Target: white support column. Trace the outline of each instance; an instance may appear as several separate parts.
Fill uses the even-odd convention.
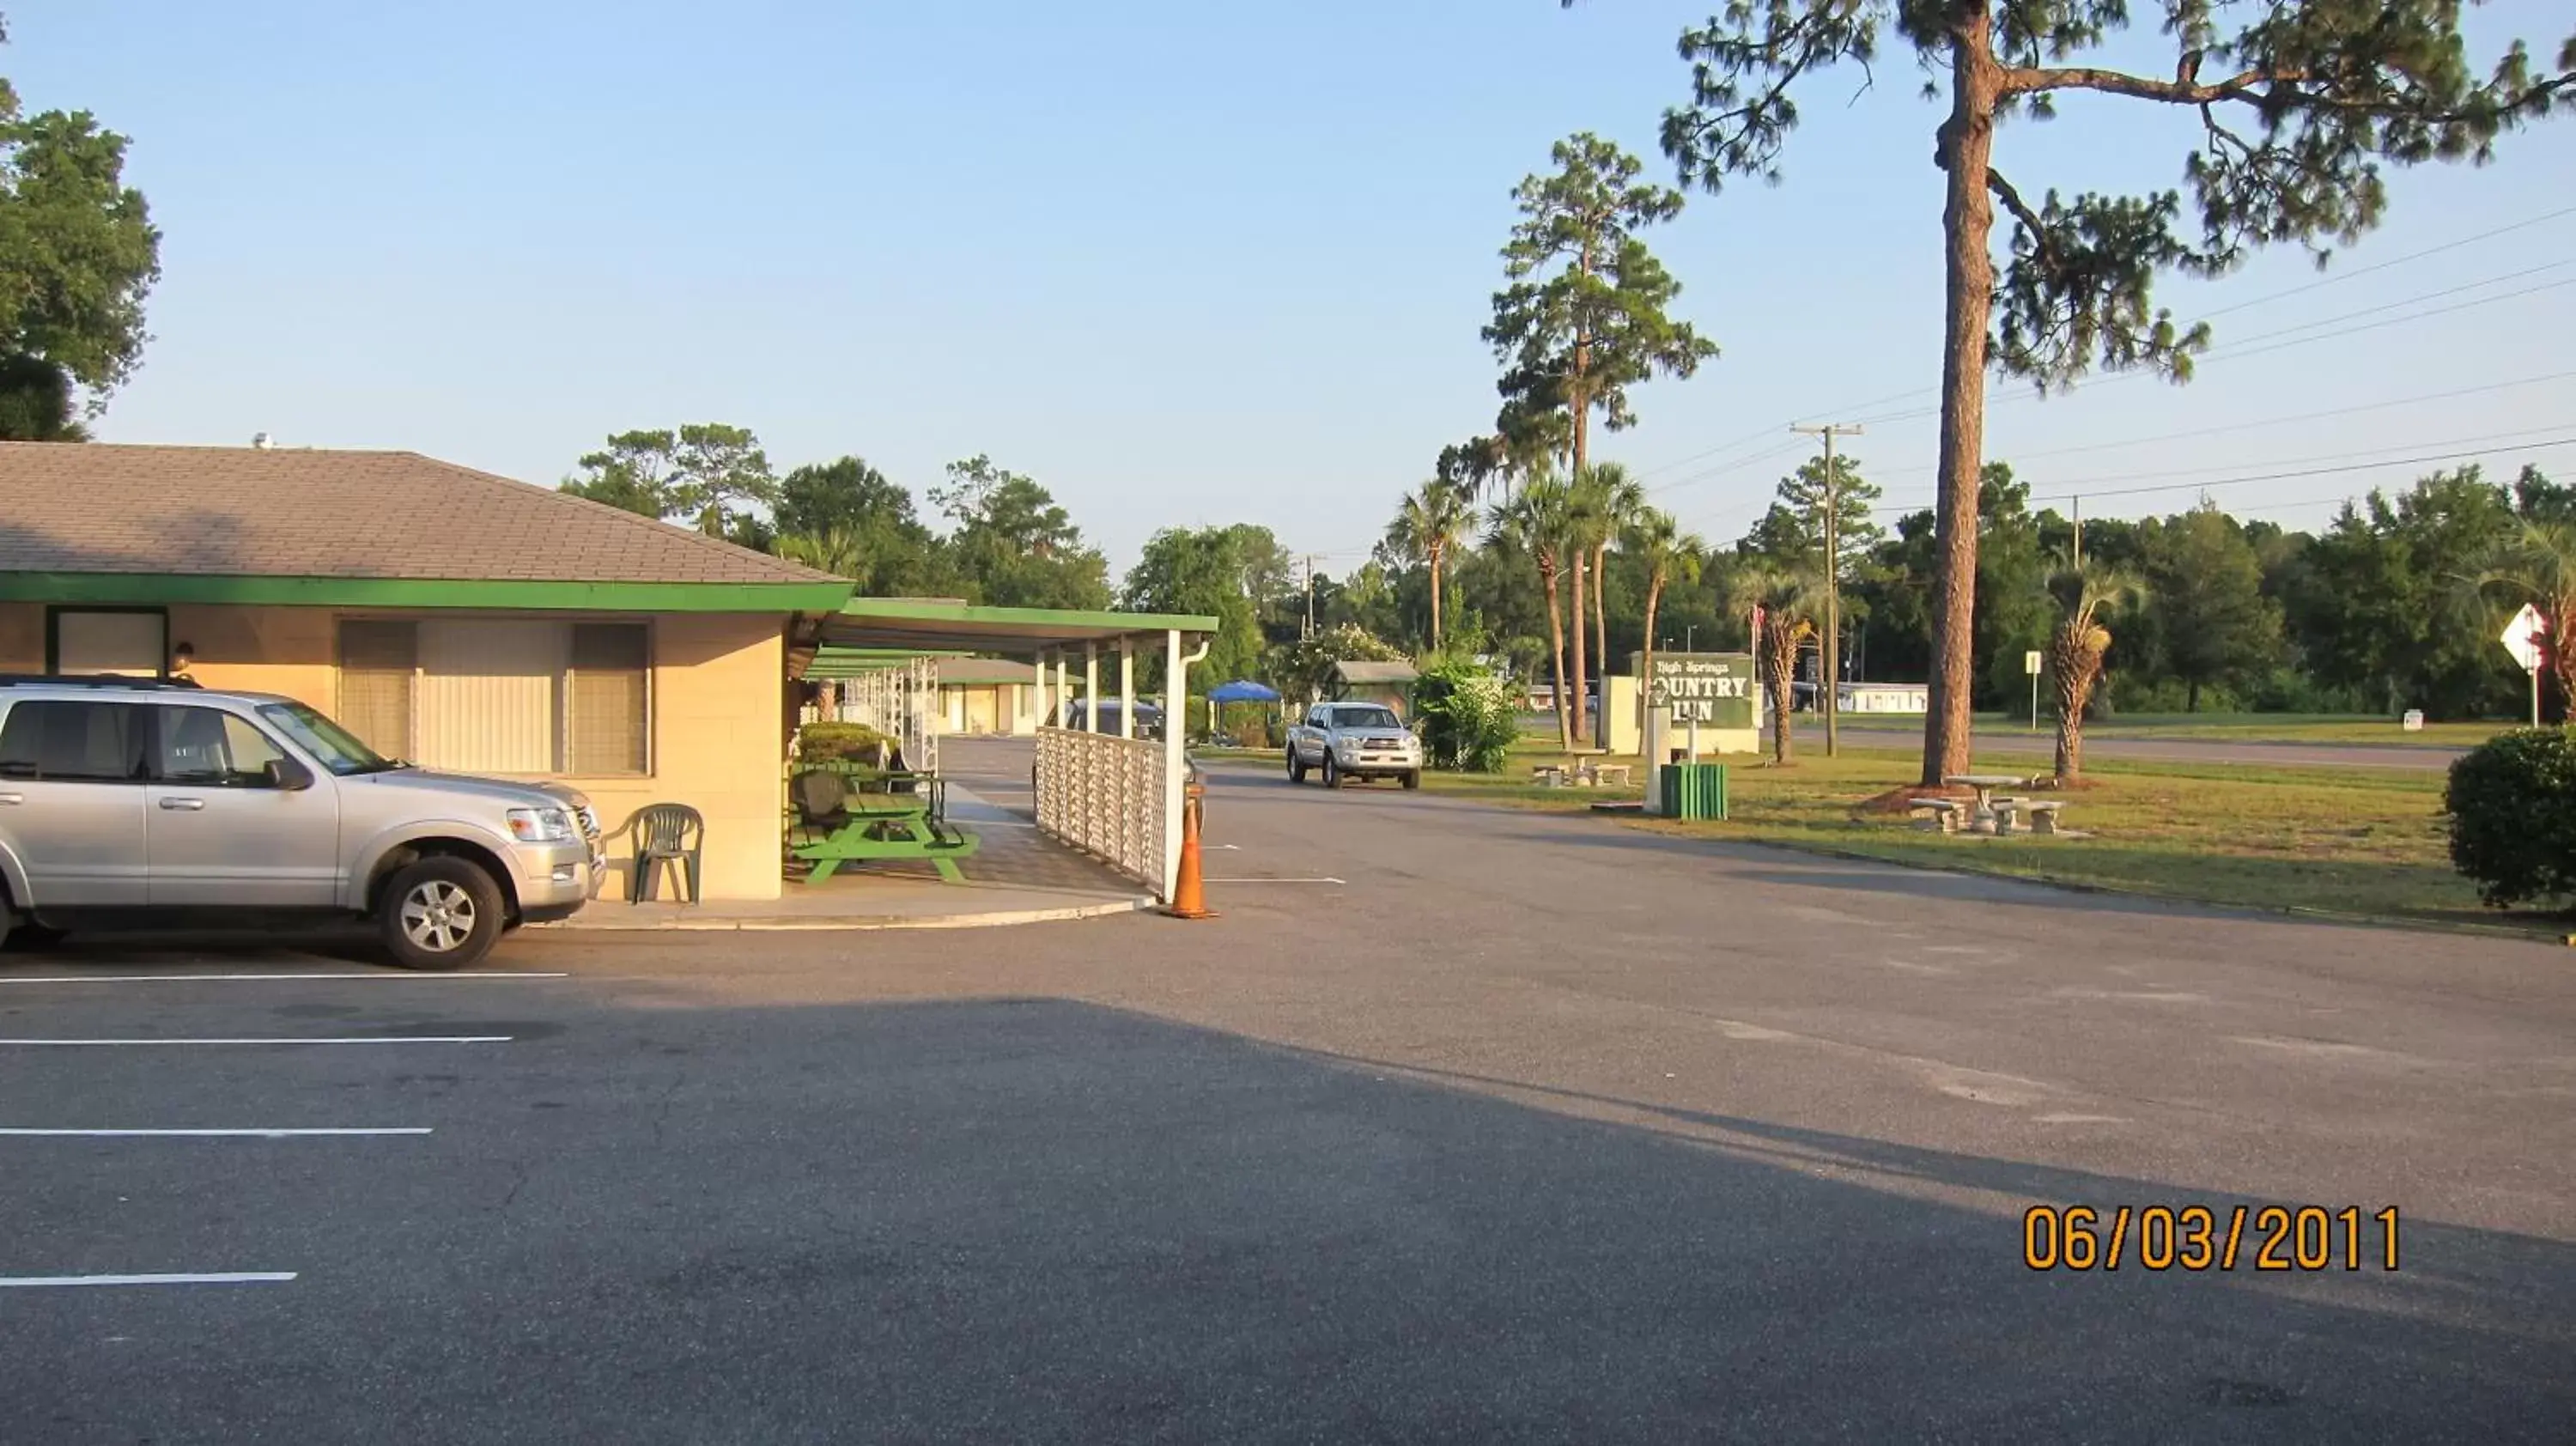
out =
[[[1185,747],[1187,690],[1181,631],[1169,630],[1166,641],[1166,668],[1164,766],[1163,846],[1161,852],[1161,896],[1167,904],[1173,897],[1180,857],[1183,826],[1184,789],[1187,772]]]
[[[1055,672],[1059,726],[1070,728],[1074,725],[1070,706],[1070,683],[1069,658],[1060,650],[1056,655]]]
[[[1122,636],[1118,642],[1119,703],[1120,707],[1119,737],[1132,739],[1135,735],[1134,724],[1136,706],[1134,692],[1134,653],[1132,637]],[[1171,724],[1167,713],[1166,727]]]
[[[1084,731],[1095,733],[1099,732],[1097,712],[1099,696],[1098,650],[1096,642],[1086,642],[1084,646],[1084,671],[1085,693]]]

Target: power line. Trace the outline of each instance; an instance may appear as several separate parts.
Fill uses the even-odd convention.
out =
[[[2299,470],[2252,474],[2218,480],[2121,489],[2087,490],[2082,493],[2056,493],[2041,497],[2035,495],[2032,500],[2063,500],[2079,495],[2087,498],[2137,495],[2238,485],[2246,482],[2281,480],[2373,470],[2378,468],[2481,458],[2496,453],[2514,453],[2541,450],[2576,443],[2576,434],[2538,442],[2477,448],[2469,450]]]
[[[2008,459],[2016,462],[2036,458],[2112,450],[2158,442],[2193,439],[2358,413],[2373,412],[2431,401],[2446,400],[2576,377],[2576,369],[2553,373],[2433,393],[2176,432],[2105,442],[2033,451],[2013,451]],[[1884,470],[1881,476],[1900,476],[1935,470],[1930,464]]]
[[[2433,439],[2333,453],[2276,459],[2271,465],[2295,465],[2373,457],[2386,452],[2403,452],[2419,448],[2488,445],[2543,432],[2553,432],[2576,426],[2576,422],[2563,421],[2542,426],[2464,437]],[[2247,464],[2241,462],[2193,468],[2170,468],[2122,474],[2109,474],[2053,480],[2049,485],[2070,489],[2065,495],[2120,495],[2115,492],[2098,491],[2095,484],[2231,472]],[[1937,495],[1910,491],[1902,495],[1912,500]]]
[[[2576,206],[2569,206],[2336,274],[2326,278],[2197,313],[2203,319],[2251,309],[2498,237],[2576,215]],[[1657,475],[1701,459],[1743,447],[1777,431],[1786,420],[1711,448],[1638,471],[1640,478]],[[1935,394],[1938,387],[1905,390],[1863,402],[1826,409],[1829,414],[1842,415],[1855,414],[1886,403]],[[1927,413],[1919,411],[1891,417],[1862,416],[1862,422],[1904,420]],[[2267,335],[2278,336],[2306,328],[2295,327]],[[2420,300],[2447,293],[2437,292],[2413,299]],[[2470,285],[2491,284],[2508,276]],[[2246,338],[2257,342],[2264,337]]]

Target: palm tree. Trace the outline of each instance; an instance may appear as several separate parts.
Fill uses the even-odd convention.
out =
[[[1652,676],[1659,602],[1668,584],[1677,582],[1687,586],[1699,581],[1706,544],[1698,535],[1683,533],[1673,515],[1651,507],[1640,506],[1623,542],[1622,549],[1634,553],[1647,577],[1647,594],[1644,607],[1643,659],[1638,691],[1641,739],[1648,681]]]
[[[2059,713],[2056,734],[2055,772],[2061,782],[2080,778],[2083,717],[2100,675],[2103,660],[2113,638],[2098,620],[2105,613],[2140,607],[2147,591],[2141,579],[2127,568],[2093,561],[2061,566],[2050,578],[2049,588],[2063,610],[2049,644],[2049,667]]]
[[[1406,496],[1388,530],[1388,541],[1399,556],[1427,562],[1431,596],[1431,644],[1434,651],[1440,647],[1443,633],[1443,579],[1445,558],[1471,522],[1472,506],[1466,492],[1444,480],[1434,477]]]
[[[2562,631],[2576,624],[2576,524],[2523,519],[2520,536],[2490,549],[2470,583],[2479,595],[2533,606],[2544,616],[2549,636],[2543,650],[2543,663],[2557,683],[2564,708],[2576,709],[2576,648],[2565,645]]]
[[[1602,463],[1591,468],[1594,486],[1607,524],[1599,534],[1591,555],[1596,656],[1599,671],[1606,677],[1611,667],[1606,628],[1606,557],[1614,540],[1636,522],[1648,506],[1646,491],[1620,463]]]
[[[1565,620],[1561,605],[1560,580],[1569,549],[1569,488],[1543,469],[1528,478],[1514,495],[1493,508],[1488,518],[1492,540],[1523,550],[1533,558],[1540,572],[1550,621],[1552,680],[1560,746],[1570,750],[1575,744],[1570,722],[1565,655]]]
[[[1567,489],[1565,542],[1571,566],[1572,688],[1576,707],[1575,742],[1584,743],[1592,731],[1589,725],[1588,615],[1586,601],[1587,567],[1596,547],[1605,546],[1615,527],[1599,468],[1585,468],[1575,473]],[[1607,658],[1599,660],[1606,671]]]
[[[774,542],[776,556],[845,578],[857,578],[864,575],[868,567],[867,546],[859,535],[845,527],[835,526],[821,534],[781,533]]]
[[[1784,767],[1792,762],[1792,720],[1796,662],[1802,644],[1817,633],[1816,619],[1822,608],[1824,586],[1822,576],[1802,568],[1788,568],[1764,560],[1738,571],[1729,582],[1729,609],[1744,614],[1760,609],[1762,620],[1755,645],[1768,676],[1774,728],[1773,762]]]

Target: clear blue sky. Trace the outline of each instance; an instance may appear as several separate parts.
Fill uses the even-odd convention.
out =
[[[854,451],[921,491],[948,461],[981,451],[1048,484],[1121,568],[1158,525],[1255,520],[1346,571],[1441,446],[1491,425],[1495,364],[1481,341],[1516,182],[1567,132],[1595,129],[1669,170],[1653,145],[1656,116],[1685,86],[1673,38],[1715,1],[1315,0],[1296,6],[1035,1],[355,4],[342,0],[14,0],[0,65],[32,107],[86,107],[134,140],[129,171],[166,235],[146,363],[99,428],[107,441],[403,447],[546,483],[611,431],[712,419],[752,426],[782,468]],[[2576,331],[2576,212],[2279,299],[2317,277],[2290,253],[2215,285],[2166,288],[2179,306],[2217,308],[2220,348],[2347,315],[2336,332],[2493,296],[2495,302],[2207,366],[2186,390],[2139,377],[2036,404],[2016,392],[1991,412],[1990,448],[2047,493],[2196,483],[2248,472],[2382,465],[2216,489],[2228,508],[2314,527],[2345,493],[2426,470],[2389,459],[2576,436],[2576,374]],[[1797,455],[1788,421],[1882,417],[1852,449],[1902,506],[1929,499],[1933,421],[1918,414],[1938,376],[1938,177],[1911,57],[1890,57],[1867,94],[1843,72],[1808,90],[1784,185],[1700,197],[1653,241],[1686,288],[1681,309],[1725,349],[1695,380],[1639,390],[1640,426],[1607,444],[1713,542],[1738,536]],[[2576,121],[2508,138],[2499,165],[2400,175],[2391,221],[2327,277],[2576,207]],[[2187,112],[2080,98],[2056,126],[2008,128],[1996,158],[2024,191],[2172,185],[2194,132]],[[2569,24],[2562,0],[2497,0],[2473,23],[2550,51]],[[2189,489],[2087,501],[2088,516],[2181,509]],[[2576,446],[2492,454],[2506,473],[2526,458],[2576,473]]]

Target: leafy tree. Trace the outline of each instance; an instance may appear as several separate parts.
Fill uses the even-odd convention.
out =
[[[1622,550],[1636,557],[1646,573],[1639,707],[1642,713],[1646,691],[1645,680],[1652,677],[1657,617],[1666,587],[1677,581],[1687,586],[1698,582],[1707,545],[1695,534],[1684,533],[1671,513],[1645,506],[1638,511],[1622,544]]]
[[[2493,621],[2499,629],[2523,603],[2535,606],[2550,628],[2543,650],[2543,666],[2555,682],[2563,713],[2576,701],[2576,649],[2565,645],[2562,632],[2576,617],[2576,522],[2521,520],[2518,535],[2488,550],[2473,580],[2479,592],[2502,603]]]
[[[656,519],[687,517],[709,536],[758,539],[766,524],[745,529],[750,518],[732,509],[775,502],[776,483],[754,433],[727,424],[690,424],[675,430],[639,430],[610,436],[603,448],[578,459],[584,475],[561,484],[564,491]]]
[[[2342,510],[2333,523],[2304,550],[2301,572],[2283,596],[2303,665],[2317,682],[2376,698],[2390,715],[2412,705],[2439,717],[2464,717],[2518,709],[2521,681],[2494,639],[2500,619],[2490,618],[2487,602],[2459,586],[2520,533],[2512,501],[2474,466],[2428,475],[2394,496],[2378,491]],[[2550,506],[2545,493],[2533,491],[2537,506]]]
[[[2162,620],[2167,667],[2187,688],[2186,711],[2196,712],[2202,690],[2211,684],[2236,681],[2269,665],[2278,656],[2281,642],[2280,606],[2262,596],[2262,574],[2256,552],[2233,521],[2210,504],[2145,527],[2146,573],[2154,608]]]
[[[1085,545],[1082,534],[1049,492],[1030,478],[998,468],[987,455],[949,464],[946,485],[931,489],[930,497],[955,524],[948,546],[972,600],[992,605],[1072,609],[1104,609],[1111,599],[1103,554]]]
[[[1739,551],[1774,559],[1788,566],[1821,571],[1824,553],[1824,506],[1827,494],[1824,458],[1820,455],[1810,458],[1777,484],[1775,501],[1739,546]],[[1847,585],[1856,580],[1871,554],[1887,541],[1887,530],[1871,517],[1871,505],[1880,499],[1883,489],[1864,478],[1858,458],[1838,454],[1834,459],[1838,575]]]
[[[1506,371],[1497,386],[1504,400],[1496,425],[1507,455],[1564,452],[1578,496],[1573,500],[1587,530],[1609,532],[1608,512],[1580,494],[1590,470],[1590,430],[1594,412],[1614,432],[1633,424],[1627,389],[1659,373],[1690,377],[1718,348],[1667,314],[1681,287],[1634,233],[1677,216],[1683,198],[1670,188],[1637,182],[1642,163],[1597,136],[1582,132],[1552,147],[1555,174],[1527,176],[1513,194],[1522,214],[1502,252],[1508,286],[1493,296],[1493,320],[1482,333]],[[1568,551],[1577,695],[1586,687],[1585,598],[1588,545],[1576,545]]]
[[[1419,561],[1428,567],[1430,594],[1430,643],[1435,650],[1442,645],[1443,568],[1448,556],[1474,520],[1470,495],[1443,478],[1434,477],[1406,496],[1388,529],[1387,542],[1393,552],[1406,561]]]
[[[2081,777],[2083,722],[2113,637],[2100,621],[2104,614],[2138,607],[2145,594],[2143,581],[2128,569],[2091,559],[2079,565],[2069,561],[2050,578],[2051,591],[2062,610],[2048,648],[2049,671],[2058,707],[2054,773],[2062,781]]]
[[[1402,657],[1396,648],[1355,625],[1346,624],[1320,629],[1311,637],[1273,647],[1263,665],[1283,697],[1300,698],[1310,702],[1323,696],[1330,684],[1333,667],[1341,661],[1392,661]]]
[[[2051,567],[2036,518],[2028,511],[2028,485],[2017,481],[2009,464],[1990,461],[1981,472],[1973,663],[1985,697],[1992,705],[2027,705],[2029,681],[2024,654],[2047,647],[2057,620],[2049,589]]]
[[[2061,385],[2093,366],[2150,367],[2181,381],[2211,333],[2152,305],[2151,283],[2161,270],[2219,276],[2264,244],[2351,242],[2380,222],[2387,201],[2382,167],[2489,158],[2498,134],[2576,102],[2576,36],[2558,49],[2555,74],[2537,74],[2520,41],[2483,72],[2469,64],[2460,32],[2461,0],[2269,0],[2166,0],[2155,9],[2175,62],[2146,73],[2086,63],[2102,54],[2135,54],[2124,0],[1736,0],[1721,15],[1682,33],[1679,51],[1693,69],[1689,101],[1665,113],[1662,142],[1685,184],[1715,191],[1733,177],[1777,180],[1787,137],[1798,121],[1797,82],[1848,61],[1868,70],[1890,28],[1948,95],[1931,154],[1945,174],[1944,243],[1946,287],[1932,684],[1922,777],[1928,786],[1969,766],[1977,491],[1987,370]],[[2026,197],[1992,162],[1997,126],[2016,115],[2047,119],[2067,91],[2173,107],[2199,119],[2201,140],[2185,161],[2186,193]],[[2014,232],[1999,276],[1991,236],[1998,201],[2013,219]]]
[[[1823,576],[1765,559],[1750,563],[1731,578],[1730,602],[1733,612],[1759,616],[1755,647],[1768,682],[1773,721],[1773,764],[1786,767],[1793,762],[1794,681],[1798,655],[1807,640],[1816,636],[1823,606]]]
[[[1269,534],[1262,528],[1209,527],[1196,529],[1162,529],[1148,539],[1135,566],[1126,575],[1120,605],[1134,611],[1210,615],[1220,620],[1203,667],[1204,676],[1221,681],[1253,676],[1262,661],[1264,642],[1254,597],[1248,589],[1244,546],[1249,533]]]
[[[27,117],[12,86],[0,79],[0,440],[86,440],[77,416],[102,411],[107,395],[131,376],[147,340],[143,305],[159,271],[159,232],[151,225],[145,197],[122,181],[128,138],[101,128],[91,113],[50,110]],[[75,405],[77,389],[87,391],[86,406]]]
[[[1544,471],[1524,482],[1517,493],[1489,513],[1489,530],[1495,546],[1527,556],[1539,572],[1546,603],[1554,702],[1561,748],[1572,749],[1575,737],[1569,704],[1565,628],[1560,581],[1574,544],[1569,487]]]
[[[830,463],[799,466],[781,479],[775,513],[778,553],[853,579],[861,595],[881,597],[932,596],[955,590],[956,583],[943,543],[918,518],[912,494],[854,455]]]

